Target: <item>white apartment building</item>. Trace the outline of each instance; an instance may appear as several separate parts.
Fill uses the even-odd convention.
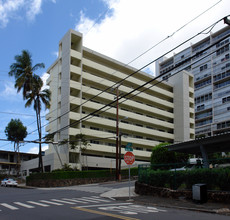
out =
[[[83,38],[82,34],[70,29],[59,43],[59,55],[57,59],[47,71],[50,75],[47,81],[52,93],[50,110],[46,117],[50,124],[46,128],[47,133],[54,134],[54,142],[59,143],[64,139],[73,140],[76,134],[83,134],[90,145],[83,149],[78,145],[76,149],[72,150],[68,144],[64,145],[50,144],[43,161],[46,170],[50,170],[61,168],[61,164],[69,164],[72,168],[82,169],[87,168],[91,169],[98,168],[115,168],[116,164],[115,160],[116,154],[116,122],[117,118],[116,97],[116,88],[118,87],[120,97],[130,93],[128,96],[119,100],[119,132],[122,134],[121,139],[121,155],[125,154],[125,146],[131,143],[135,157],[135,167],[138,163],[149,162],[151,154],[152,148],[162,142],[176,143],[193,139],[195,134],[194,125],[194,99],[193,76],[186,71],[182,71],[170,79],[168,83],[156,81],[153,76],[137,70],[120,62],[103,55],[83,46],[82,44]],[[120,167],[126,167],[123,159]],[[147,81],[153,81],[145,85]],[[119,81],[119,87],[115,84]],[[33,167],[31,162],[28,166]],[[25,164],[24,169],[28,169]]]
[[[158,61],[156,65],[156,75],[164,74],[162,78],[166,79],[170,76],[179,71],[186,70],[194,75],[195,105],[195,132],[197,137],[208,136],[230,131],[230,62],[229,55],[230,27],[228,26],[215,33],[210,33],[209,36],[178,53],[169,58],[164,58],[164,60]]]

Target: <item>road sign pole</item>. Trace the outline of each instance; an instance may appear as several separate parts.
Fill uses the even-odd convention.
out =
[[[129,201],[130,199],[130,164],[129,166]]]

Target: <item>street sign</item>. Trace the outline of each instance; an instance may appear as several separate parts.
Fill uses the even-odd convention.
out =
[[[125,161],[127,165],[132,165],[135,161],[135,157],[133,153],[129,151],[125,153],[127,154],[124,155],[124,161]]]
[[[132,147],[132,143],[127,143],[126,147]]]
[[[133,151],[132,144],[133,143],[127,143],[126,148],[125,146],[125,151]]]
[[[125,147],[125,151],[133,151],[133,148],[131,147]]]

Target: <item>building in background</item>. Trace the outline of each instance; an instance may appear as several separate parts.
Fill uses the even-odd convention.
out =
[[[21,163],[25,162],[23,161],[28,161],[38,157],[38,154],[26,153],[19,153],[19,154],[12,151],[2,151],[1,149],[0,154],[0,174],[13,175],[17,175],[18,170],[20,170]],[[19,159],[18,158],[19,156]],[[19,164],[18,162],[19,161]]]
[[[178,53],[169,58],[165,58],[156,63],[156,74],[158,75],[163,74],[162,79],[167,79],[171,76],[179,71],[186,70],[194,75],[195,105],[195,131],[196,137],[205,137],[230,131],[230,61],[229,56],[230,27],[228,26],[215,33],[211,33],[209,36]]]
[[[80,169],[111,168],[115,168],[116,146],[117,105],[116,101],[117,97],[127,96],[119,100],[118,110],[119,134],[121,134],[121,155],[125,154],[125,145],[132,145],[134,155],[136,160],[134,166],[140,163],[149,162],[152,148],[162,142],[176,143],[193,139],[195,134],[194,125],[194,99],[193,76],[186,71],[182,71],[170,79],[168,83],[156,81],[153,76],[137,70],[118,61],[82,46],[83,38],[82,34],[70,29],[59,43],[59,55],[57,59],[47,71],[50,75],[47,81],[52,93],[50,110],[46,117],[50,124],[45,129],[50,134],[54,134],[54,142],[57,144],[50,144],[43,161],[46,170],[51,170],[61,168],[61,164],[67,164],[74,168]],[[82,149],[79,144],[75,150],[70,149],[69,145],[60,145],[60,141],[67,139],[74,141],[77,134],[83,134],[89,143],[87,147]],[[123,159],[121,167],[125,166]],[[34,166],[30,163],[30,167]]]

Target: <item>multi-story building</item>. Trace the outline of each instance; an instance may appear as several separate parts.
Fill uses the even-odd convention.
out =
[[[187,72],[183,71],[171,78],[168,83],[156,81],[154,77],[87,48],[82,45],[83,37],[81,33],[71,30],[70,29],[59,43],[59,55],[57,59],[47,71],[50,75],[47,81],[52,93],[50,111],[46,117],[49,123],[45,130],[50,134],[54,134],[54,142],[58,143],[65,139],[74,142],[76,134],[84,134],[89,144],[86,148],[82,148],[78,145],[76,149],[71,149],[68,144],[64,145],[50,144],[49,148],[43,160],[44,166],[46,170],[51,170],[59,168],[61,164],[68,164],[79,169],[86,168],[115,168],[117,129],[117,120],[119,123],[119,133],[121,133],[121,155],[125,153],[124,145],[132,145],[136,165],[140,162],[149,162],[151,154],[152,148],[162,142],[174,143],[194,139],[195,132],[194,127],[194,99],[193,76]],[[30,169],[37,165],[37,162],[33,163],[29,162]],[[117,102],[116,104],[117,97],[121,98],[117,109]],[[123,159],[121,166],[125,166]],[[116,95],[119,90],[119,96]],[[26,169],[26,163],[23,169]],[[56,155],[52,157],[49,155]]]
[[[5,151],[1,150],[0,153],[0,174],[14,175],[18,174],[17,173],[20,169],[21,163],[23,163],[25,161],[31,160],[39,156],[37,155],[39,154],[23,153],[16,153],[12,151]]]
[[[209,36],[178,53],[169,58],[165,58],[156,63],[156,74],[158,75],[163,74],[162,79],[167,79],[178,71],[185,70],[193,74],[194,76],[195,104],[195,133],[197,137],[210,136],[228,131],[230,131],[230,86],[229,88],[230,80],[230,62],[229,55],[230,27],[228,26],[215,33],[211,33]]]

